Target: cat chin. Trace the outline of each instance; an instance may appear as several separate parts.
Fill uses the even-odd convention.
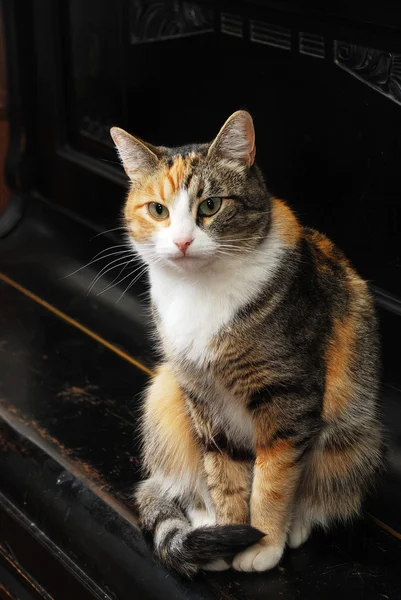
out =
[[[198,256],[194,257],[170,258],[165,258],[165,264],[176,271],[183,272],[190,272],[197,271],[201,269],[212,261],[214,257],[208,256]]]

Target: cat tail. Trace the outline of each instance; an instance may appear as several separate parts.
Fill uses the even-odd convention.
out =
[[[265,534],[249,525],[218,525],[193,528],[190,522],[177,502],[161,494],[160,487],[154,480],[150,479],[141,484],[136,494],[136,499],[140,513],[142,527],[145,533],[149,534],[153,537],[155,552],[160,561],[168,568],[186,577],[192,577],[207,564],[226,557],[232,556],[259,541]]]

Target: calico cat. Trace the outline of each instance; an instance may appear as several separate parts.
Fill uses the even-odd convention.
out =
[[[213,142],[171,149],[152,146],[115,127],[110,131],[131,184],[125,208],[125,224],[132,246],[149,267],[152,306],[163,358],[146,393],[143,417],[143,457],[147,478],[135,493],[143,528],[153,536],[156,554],[165,565],[189,577],[201,569],[233,568],[244,572],[272,569],[280,560],[286,544],[295,549],[308,538],[314,525],[326,528],[336,521],[347,521],[359,514],[363,499],[382,463],[382,431],[378,413],[378,337],[372,298],[366,284],[332,242],[319,232],[302,226],[286,203],[270,195],[255,161],[255,136],[252,118],[246,111],[238,111],[228,119]]]

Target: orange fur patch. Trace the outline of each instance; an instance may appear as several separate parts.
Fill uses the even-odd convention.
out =
[[[272,211],[273,225],[278,233],[280,240],[289,247],[293,247],[296,245],[302,234],[302,228],[291,209],[281,200],[273,197],[273,209]]]
[[[153,444],[152,452],[149,459],[153,465],[158,464],[165,474],[179,477],[189,473],[194,476],[199,471],[201,462],[201,453],[193,432],[189,416],[186,411],[184,397],[174,375],[168,366],[165,365],[159,368],[147,394],[145,406],[145,433],[154,437],[146,440],[146,444]]]
[[[135,239],[141,242],[148,240],[156,230],[169,226],[170,222],[169,218],[161,221],[157,221],[149,214],[147,205],[152,202],[158,202],[168,207],[171,207],[191,167],[191,155],[184,159],[180,154],[174,161],[171,167],[164,166],[150,176],[146,176],[145,181],[133,184],[129,193],[125,208],[125,219],[129,230]]]
[[[179,155],[174,162],[170,170],[169,174],[172,182],[171,193],[173,194],[177,194],[183,182],[185,173],[187,166],[186,161]]]
[[[330,239],[329,239],[324,235],[316,231],[308,235],[312,245],[312,247],[315,251],[315,261],[316,267],[321,273],[331,269],[330,263],[335,263],[341,265],[342,267],[346,267],[347,261],[344,255],[342,255]],[[321,253],[316,252],[316,247]]]
[[[317,463],[316,466],[319,477],[325,479],[329,479],[343,477],[348,474],[351,464],[349,453],[350,452],[328,451],[327,450],[322,452],[314,451],[311,463]]]
[[[287,524],[289,519],[292,501],[300,474],[300,469],[295,462],[297,451],[288,440],[278,440],[269,447],[261,446],[256,446],[256,457],[251,503],[251,524],[268,534],[270,543],[281,543],[285,537]]]
[[[346,408],[352,397],[353,389],[351,378],[349,371],[351,357],[354,350],[355,338],[355,324],[351,315],[344,320],[335,322],[326,357],[327,363],[326,372],[325,393],[323,403],[323,418],[328,421],[336,419]]]
[[[283,439],[279,439],[271,445],[267,447],[263,445],[256,445],[256,458],[255,465],[261,468],[269,468],[271,465],[273,468],[285,466],[291,467],[292,465],[295,454],[293,446],[288,440]]]
[[[314,232],[313,237],[313,239],[315,243],[319,248],[324,255],[329,258],[332,258],[334,248],[334,244],[325,236],[317,232]]]
[[[311,468],[314,474],[317,479],[332,479],[344,477],[353,471],[355,465],[359,466],[361,462],[361,457],[367,459],[368,449],[364,448],[365,444],[354,444],[353,446],[344,450],[336,450],[330,449],[314,450],[310,458]]]

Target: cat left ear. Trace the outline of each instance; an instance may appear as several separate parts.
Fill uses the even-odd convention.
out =
[[[210,147],[208,152],[208,156],[217,156],[240,164],[249,167],[254,163],[256,151],[255,140],[255,134],[253,122],[251,115],[246,111],[240,110],[231,115],[225,123]]]
[[[157,154],[157,149],[132,136],[124,130],[117,127],[112,127],[110,131],[111,136],[116,146],[125,170],[129,178],[134,181],[140,178],[144,173],[153,169],[157,166],[158,158]]]

